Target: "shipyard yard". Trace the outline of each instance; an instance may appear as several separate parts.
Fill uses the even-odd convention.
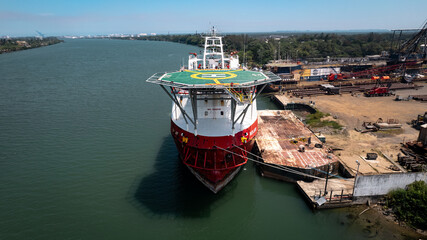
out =
[[[390,217],[386,210],[382,207],[383,203],[371,205],[372,200],[376,204],[389,191],[399,185],[399,181],[413,181],[417,179],[425,179],[425,173],[411,173],[413,169],[399,163],[398,159],[406,150],[407,142],[426,141],[424,125],[421,129],[422,133],[412,126],[413,121],[423,115],[427,108],[427,102],[413,99],[409,96],[427,95],[427,82],[421,81],[416,83],[416,88],[397,90],[391,96],[373,97],[367,97],[361,92],[326,95],[322,94],[303,97],[293,95],[296,91],[279,91],[270,98],[281,108],[292,109],[294,113],[288,110],[281,110],[259,111],[259,121],[260,131],[256,139],[258,148],[256,150],[263,162],[259,167],[262,176],[284,181],[296,182],[303,198],[309,206],[317,209],[328,208],[340,208],[367,204],[368,208],[359,208],[359,216],[367,211],[371,211],[368,218],[375,216],[382,226],[392,226],[397,223],[395,217]],[[319,120],[336,122],[341,126],[339,129],[328,126],[318,127],[306,125],[302,123],[314,111],[321,111],[325,115]],[[387,129],[365,130],[366,126],[383,122],[390,122],[400,127]],[[403,228],[398,231],[406,232],[411,230]],[[328,164],[332,169],[325,170]],[[419,157],[425,157],[425,151]],[[325,178],[327,170],[330,175]],[[381,117],[385,121],[378,121]],[[366,181],[362,176],[367,176]]]
[[[409,96],[427,95],[427,82],[420,81],[416,83],[416,87],[402,90],[396,90],[391,96],[369,97],[360,92],[344,93],[332,95],[316,94],[303,97],[295,93],[307,92],[307,84],[300,90],[280,91],[269,98],[283,109],[292,109],[294,113],[288,110],[272,111],[259,111],[259,121],[260,131],[256,139],[258,148],[256,150],[264,164],[258,165],[262,176],[295,183],[309,206],[318,209],[348,207],[353,205],[368,204],[368,208],[362,211],[359,215],[373,208],[380,215],[389,213],[383,213],[384,209],[378,205],[370,206],[371,201],[376,202],[381,201],[382,197],[402,181],[411,182],[417,179],[425,179],[425,173],[411,173],[411,171],[420,171],[406,165],[400,165],[402,152],[407,154],[407,147],[415,141],[421,146],[425,146],[426,136],[426,125],[421,126],[421,132],[413,127],[414,119],[419,119],[427,109],[426,102],[413,99]],[[304,125],[302,122],[315,112],[321,112],[323,116],[319,121],[337,122],[340,127]],[[371,126],[383,126],[382,122],[392,124],[393,128],[367,128]],[[419,159],[425,157],[425,149],[420,151]],[[393,218],[383,218],[383,222],[393,222]]]
[[[314,129],[314,131],[321,131],[326,137],[328,146],[342,150],[336,151],[340,158],[352,171],[354,176],[357,169],[357,165],[355,161],[358,159],[360,163],[359,173],[364,174],[391,173],[397,171],[390,168],[391,163],[383,157],[379,157],[376,161],[367,162],[362,160],[359,156],[365,156],[369,152],[380,152],[395,160],[400,151],[401,143],[405,141],[411,141],[417,139],[419,132],[408,124],[420,114],[425,112],[427,108],[426,102],[412,100],[408,101],[395,101],[395,96],[371,98],[365,97],[360,93],[354,95],[350,94],[345,94],[329,96],[313,96],[295,101],[309,104],[310,101],[314,102],[316,108],[323,112],[332,114],[329,118],[338,122],[346,128],[340,131],[328,129]],[[354,129],[362,129],[363,122],[375,122],[378,118],[387,119],[398,119],[402,125],[402,129],[393,129],[369,133],[360,133]],[[403,96],[427,94],[427,83],[416,83],[423,87],[417,90],[400,90],[395,94]]]

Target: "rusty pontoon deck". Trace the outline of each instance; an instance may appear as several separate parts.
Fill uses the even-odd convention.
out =
[[[339,164],[338,158],[332,154],[326,152],[321,141],[290,111],[265,110],[263,111],[258,111],[258,116],[259,130],[256,139],[257,149],[264,162],[276,166],[283,166],[303,173],[320,177],[324,177],[329,165],[331,172],[337,172]],[[307,180],[311,181],[315,178],[294,173],[287,172],[270,166],[260,165],[261,174],[264,176],[286,181]]]

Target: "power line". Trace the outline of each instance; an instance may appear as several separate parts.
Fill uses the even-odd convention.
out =
[[[310,168],[319,172],[324,173],[330,176],[336,177],[347,181],[352,181],[349,179],[347,179],[337,175],[329,173],[314,167],[310,167]],[[241,150],[258,158],[258,157],[262,159],[264,162],[264,159],[263,158],[256,155],[241,148],[233,144],[233,146]],[[288,170],[297,171],[298,173],[302,173],[296,170],[290,169]],[[285,168],[287,167],[281,166],[279,166]],[[266,164],[263,162],[262,162],[262,163]],[[315,175],[310,175],[313,176]]]
[[[215,147],[225,151],[232,154],[236,155],[240,157],[247,158],[247,159],[257,163],[271,167],[277,169],[300,175],[308,177],[313,178],[324,180],[324,178],[322,178],[312,175],[300,172],[296,170],[291,169],[283,166],[273,165],[275,164],[270,164],[256,160],[250,158],[246,156],[241,155],[223,148],[216,146]],[[244,151],[248,153],[246,150],[242,150]],[[257,157],[259,156],[254,155]],[[253,155],[252,152],[251,154]]]

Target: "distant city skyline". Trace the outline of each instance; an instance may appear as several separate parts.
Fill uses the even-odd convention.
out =
[[[294,1],[278,0],[261,2],[252,0],[218,1],[209,2],[188,0],[184,1],[160,0],[156,1],[126,0],[117,1],[113,0],[82,0],[64,1],[42,0],[36,1],[16,0],[10,1],[0,0],[0,36],[37,36],[37,31],[49,36],[78,35],[128,34],[148,33],[167,34],[205,32],[214,24],[220,32],[264,32],[287,31],[331,31],[366,30],[370,29],[383,30],[414,28],[419,28],[427,18],[427,0],[412,0],[404,3],[396,0],[372,0],[346,1],[330,0],[320,1],[312,0]]]

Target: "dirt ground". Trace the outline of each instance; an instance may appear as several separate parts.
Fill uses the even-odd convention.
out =
[[[407,101],[394,101],[395,96],[383,97],[364,97],[361,93],[354,96],[347,94],[328,96],[315,96],[301,99],[301,102],[313,101],[317,109],[323,112],[331,114],[335,120],[345,127],[346,130],[335,133],[330,131],[322,132],[326,137],[327,145],[337,148],[341,148],[344,150],[335,152],[347,166],[355,172],[357,168],[356,159],[360,164],[359,173],[364,174],[373,174],[395,172],[392,168],[392,163],[384,158],[380,158],[374,161],[361,159],[366,156],[366,152],[381,152],[390,157],[393,161],[397,161],[397,155],[400,151],[400,144],[405,141],[411,141],[417,139],[419,132],[411,127],[408,123],[412,120],[416,118],[418,114],[422,114],[427,111],[427,103],[413,100]],[[362,124],[365,121],[375,122],[379,117],[384,120],[391,119],[398,119],[402,125],[402,129],[382,131],[371,133],[361,133],[354,130],[356,128],[363,129]],[[405,97],[409,95],[420,95],[427,94],[427,83],[417,83],[417,85],[425,86],[418,90],[402,90],[396,91],[396,95]]]

